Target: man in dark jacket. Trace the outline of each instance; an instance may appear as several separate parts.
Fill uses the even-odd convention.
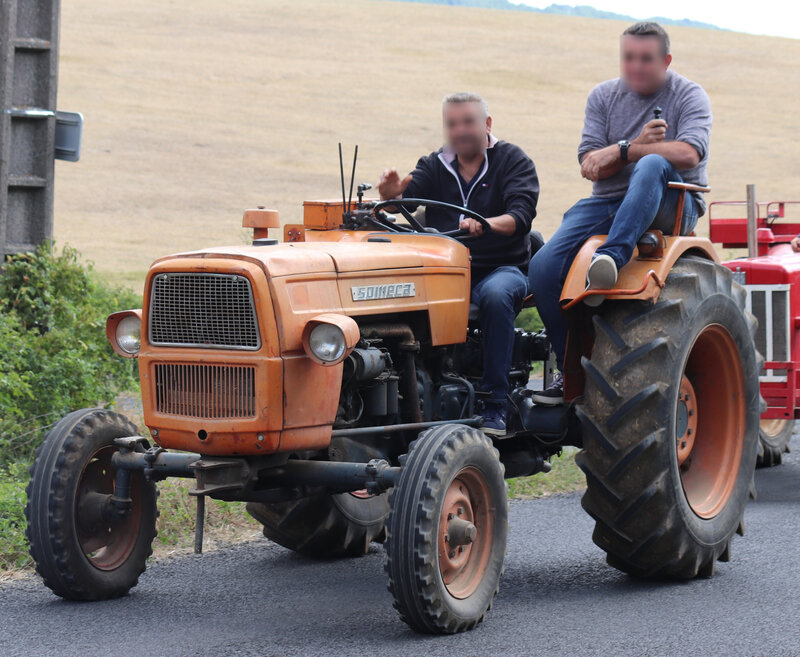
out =
[[[534,163],[518,146],[497,139],[491,134],[492,120],[485,100],[476,94],[458,93],[446,97],[443,102],[443,120],[446,145],[438,151],[421,158],[413,172],[402,180],[395,169],[385,170],[377,187],[383,200],[402,197],[437,200],[468,208],[486,217],[493,230],[485,235],[481,224],[456,212],[440,208],[426,208],[425,224],[444,232],[459,228],[467,230],[476,238],[470,242],[472,281],[472,302],[479,305],[484,357],[482,390],[490,394],[484,410],[484,431],[493,434],[505,434],[505,408],[514,337],[514,322],[516,311],[527,293],[526,271],[530,256],[529,236],[539,194],[539,185]]]

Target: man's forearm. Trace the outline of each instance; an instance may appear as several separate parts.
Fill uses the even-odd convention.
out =
[[[700,158],[698,153],[695,148],[686,142],[676,141],[663,141],[646,144],[640,144],[632,142],[629,148],[628,155],[628,160],[636,162],[648,154],[655,154],[660,155],[669,161],[677,171],[691,169],[695,167],[699,164]]]
[[[495,217],[487,218],[488,223],[491,225],[493,232],[503,235],[510,236],[516,234],[517,224],[515,218],[509,214],[504,214]]]

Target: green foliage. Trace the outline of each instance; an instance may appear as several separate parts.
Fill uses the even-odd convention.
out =
[[[128,290],[111,288],[103,282],[89,264],[81,263],[77,251],[65,246],[59,254],[49,245],[42,245],[36,251],[11,256],[0,269],[0,418],[0,463],[30,459],[45,430],[67,412],[84,406],[108,405],[118,391],[134,388],[138,385],[134,361],[121,358],[114,353],[105,336],[105,320],[108,314],[117,310],[139,307],[141,299]]]
[[[163,510],[159,516],[157,524],[158,534],[156,541],[162,546],[172,548],[186,548],[193,545],[196,510],[196,498],[189,495],[189,490],[195,482],[189,480],[169,479],[159,484],[159,507]],[[256,536],[260,531],[261,525],[246,513],[244,503],[216,500],[208,498],[206,504],[205,534],[207,543],[211,545]]]
[[[586,484],[585,477],[575,462],[575,451],[571,450],[551,459],[552,470],[548,473],[540,473],[532,476],[513,479],[508,480],[508,494],[510,499],[523,499],[538,498],[553,494],[572,492],[584,488]]]
[[[536,308],[524,308],[517,317],[515,322],[515,326],[530,332],[539,332],[543,327],[542,321]]]
[[[28,546],[24,533],[26,524],[24,516],[24,508],[26,501],[25,488],[27,484],[28,476],[27,470],[22,464],[10,464],[0,470],[0,572],[22,568],[30,565],[31,561],[28,551]]]

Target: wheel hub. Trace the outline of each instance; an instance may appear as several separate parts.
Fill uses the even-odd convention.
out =
[[[704,328],[696,338],[688,357],[680,385],[676,415],[677,462],[686,499],[696,515],[705,519],[713,518],[723,510],[735,487],[741,461],[746,427],[746,408],[745,383],[741,356],[732,335],[720,324],[710,324]]]
[[[443,501],[439,527],[438,556],[442,579],[449,593],[455,597],[463,599],[474,593],[483,579],[489,560],[493,530],[493,520],[490,511],[488,486],[482,473],[472,468],[465,468],[457,474],[448,488]]]
[[[677,409],[676,428],[677,455],[679,466],[683,466],[691,454],[694,445],[698,422],[696,397],[694,388],[688,378],[684,373],[680,386]]]
[[[135,546],[141,522],[141,508],[137,487],[132,485],[133,498],[130,511],[122,516],[114,514],[110,502],[115,489],[114,471],[111,465],[111,458],[116,449],[112,447],[99,450],[89,461],[80,476],[76,493],[75,516],[78,542],[85,557],[92,565],[101,570],[113,570],[126,560]]]

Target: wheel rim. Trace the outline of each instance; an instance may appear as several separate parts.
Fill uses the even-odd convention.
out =
[[[466,599],[476,591],[484,577],[489,564],[493,539],[494,521],[491,511],[490,490],[483,473],[471,467],[460,470],[450,484],[445,495],[441,511],[438,540],[438,557],[441,576],[446,589],[454,598]]]
[[[746,404],[743,371],[739,353],[733,338],[723,326],[715,324],[705,328],[696,339],[688,358],[679,391],[676,414],[676,453],[683,489],[688,502],[695,514],[706,519],[715,517],[726,505],[736,484],[741,457],[746,421]]]
[[[78,542],[85,557],[93,566],[101,570],[108,571],[116,569],[126,561],[135,547],[139,534],[142,510],[138,483],[133,475],[130,486],[132,505],[129,513],[121,518],[109,517],[107,499],[115,491],[115,473],[111,464],[111,458],[117,449],[109,446],[98,450],[87,463],[80,476],[76,492],[75,521]]]
[[[762,434],[769,438],[774,438],[781,434],[785,429],[790,420],[774,419],[765,419],[760,421],[760,430]]]

